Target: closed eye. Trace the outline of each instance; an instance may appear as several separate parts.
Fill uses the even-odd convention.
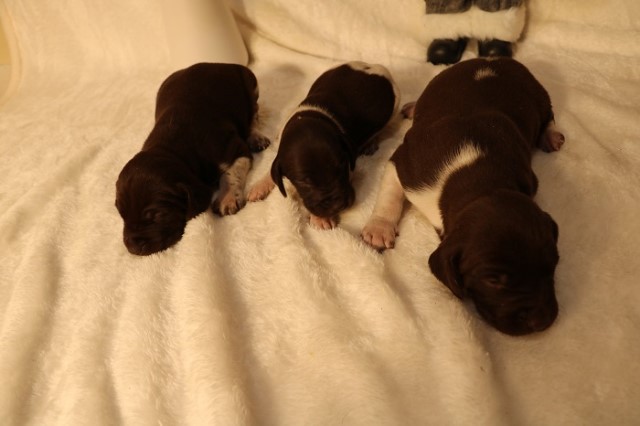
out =
[[[143,219],[146,221],[151,222],[155,222],[157,218],[158,212],[157,210],[153,209],[146,209],[143,213]]]

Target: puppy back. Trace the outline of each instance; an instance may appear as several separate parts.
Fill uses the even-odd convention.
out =
[[[414,125],[426,126],[448,117],[471,117],[484,114],[502,114],[512,120],[533,149],[543,130],[553,118],[549,94],[524,65],[510,58],[489,59],[479,58],[461,62],[443,71],[429,83],[416,104],[414,120]]]
[[[390,78],[379,73],[372,73],[365,71],[363,67],[372,67],[367,64],[361,63],[347,63],[331,69],[323,73],[312,85],[307,96],[301,105],[312,105],[325,109],[337,119],[358,148],[385,126],[391,117],[396,105],[396,92],[394,84]]]
[[[210,63],[198,63],[182,70],[177,71],[170,75],[162,84],[158,92],[156,103],[156,120],[161,121],[165,116],[169,116],[171,120],[188,120],[191,125],[199,123],[212,123],[216,121],[230,121],[239,128],[244,137],[248,133],[256,106],[258,96],[257,79],[251,70],[245,66],[234,64]]]

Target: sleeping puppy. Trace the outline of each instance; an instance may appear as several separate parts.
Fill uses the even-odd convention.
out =
[[[352,205],[355,199],[355,193],[350,181],[350,173],[354,169],[356,158],[361,154],[372,154],[378,148],[373,136],[381,130],[390,119],[399,99],[396,87],[387,69],[380,65],[371,65],[361,62],[351,62],[326,71],[312,85],[307,96],[289,118],[281,132],[279,149],[271,169],[271,173],[255,185],[249,193],[248,200],[253,201],[265,198],[277,183],[281,193],[286,197],[287,193],[283,181],[285,177],[291,182],[303,204],[310,213],[310,223],[318,228],[328,229],[336,226],[339,213]]]
[[[209,208],[215,188],[219,187],[220,191],[212,206],[213,210],[221,215],[234,214],[244,205],[244,183],[252,161],[251,152],[266,148],[270,142],[252,129],[257,111],[258,88],[256,79],[252,72],[244,66],[228,64],[200,63],[174,73],[163,82],[157,95],[154,127],[139,152],[123,167],[116,184],[116,206],[124,222],[123,241],[130,253],[138,255],[147,255],[166,249],[179,241],[183,234],[187,221]]]
[[[374,210],[362,232],[363,240],[378,249],[393,248],[405,196],[433,225],[443,240],[429,258],[429,266],[434,275],[459,298],[470,297],[482,318],[502,332],[512,335],[521,335],[546,329],[553,323],[559,311],[554,291],[554,272],[559,258],[557,249],[558,227],[550,216],[539,208],[533,200],[538,184],[531,167],[532,151],[537,147],[547,152],[559,150],[565,138],[553,128],[553,115],[549,95],[524,66],[513,59],[471,59],[450,67],[432,80],[416,103],[402,109],[405,114],[413,117],[413,125],[387,164]]]

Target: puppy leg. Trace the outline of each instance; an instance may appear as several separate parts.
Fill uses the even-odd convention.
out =
[[[254,115],[252,123],[249,137],[247,138],[247,142],[252,152],[259,152],[267,148],[271,143],[270,139],[265,136],[257,130],[257,127],[259,119],[258,117],[259,113],[257,111]]]
[[[223,167],[223,173],[220,179],[220,189],[217,197],[212,204],[212,208],[214,212],[222,216],[236,213],[245,205],[244,190],[247,175],[251,165],[251,159],[247,157],[238,157],[231,166]]]
[[[414,114],[416,102],[409,102],[402,107],[401,112],[404,118],[408,119],[412,119],[414,118]]]
[[[248,193],[247,198],[248,202],[253,202],[265,199],[274,188],[275,187],[275,183],[272,178],[269,172],[251,187]]]
[[[361,155],[370,156],[377,152],[379,148],[380,138],[379,133],[376,133],[362,146],[358,154]]]
[[[329,230],[337,226],[338,222],[335,218],[325,218],[316,216],[310,213],[310,225],[315,228],[325,230]]]
[[[398,178],[395,166],[392,162],[387,162],[385,168],[375,206],[371,216],[363,229],[361,234],[364,241],[368,244],[379,250],[383,250],[386,248],[393,248],[395,244],[395,239],[397,235],[397,225],[402,214],[403,204],[405,198],[404,191]]]
[[[565,141],[565,138],[563,134],[556,130],[555,124],[552,120],[543,133],[538,143],[539,148],[545,152],[549,152],[558,151],[563,145]]]

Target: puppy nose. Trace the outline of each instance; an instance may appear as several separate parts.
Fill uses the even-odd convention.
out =
[[[558,313],[557,308],[549,307],[539,309],[530,311],[526,319],[526,323],[529,328],[534,331],[542,331],[550,327],[556,318]]]
[[[127,235],[126,234],[123,238],[125,246],[127,247],[130,252],[135,253],[136,253],[141,250],[146,241],[145,239],[138,237],[134,237]]]
[[[542,331],[549,327],[553,321],[554,320],[549,320],[543,317],[530,317],[527,322],[527,324],[530,329],[534,331]]]

